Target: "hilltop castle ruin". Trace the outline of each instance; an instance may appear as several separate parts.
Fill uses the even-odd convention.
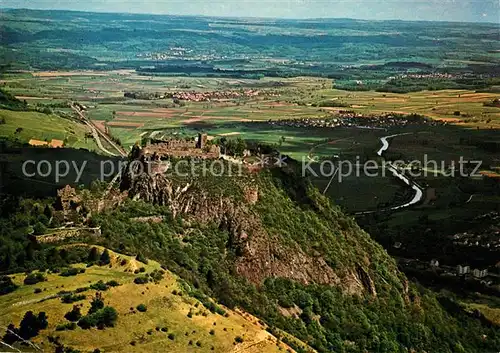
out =
[[[148,139],[145,146],[142,149],[142,155],[146,157],[150,157],[154,156],[158,158],[167,157],[195,157],[203,159],[215,159],[219,158],[221,154],[219,146],[209,143],[208,135],[204,133],[199,133],[196,139],[181,139],[177,138],[161,139]]]

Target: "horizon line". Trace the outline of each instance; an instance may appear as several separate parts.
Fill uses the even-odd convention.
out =
[[[373,19],[344,17],[306,17],[302,18],[294,17],[253,16],[238,16],[222,15],[218,16],[199,14],[176,14],[160,13],[138,12],[120,12],[109,10],[86,10],[64,9],[29,8],[23,7],[16,8],[0,6],[0,11],[5,10],[18,10],[41,11],[73,12],[78,13],[114,14],[121,15],[135,15],[158,16],[183,17],[197,17],[223,19],[246,19],[269,20],[288,20],[299,21],[322,20],[345,20],[356,21],[379,22],[412,22],[417,23],[421,22],[430,23],[452,23],[475,24],[484,24],[500,26],[500,22],[477,21],[441,20],[419,20],[397,19]]]

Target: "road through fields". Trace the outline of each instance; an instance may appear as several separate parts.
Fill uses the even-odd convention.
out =
[[[126,157],[127,153],[122,148],[117,146],[109,137],[94,126],[92,122],[88,120],[82,111],[76,106],[72,105],[72,109],[77,113],[83,123],[84,122],[90,128],[93,136],[99,148],[104,152],[112,156],[119,156]],[[117,154],[112,152],[105,148],[100,139],[100,135],[119,153]]]

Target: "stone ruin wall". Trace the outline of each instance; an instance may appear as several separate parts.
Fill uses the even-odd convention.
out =
[[[208,136],[205,134],[199,134],[198,139],[193,141],[177,140],[173,139],[168,141],[154,140],[150,141],[143,149],[143,154],[146,156],[151,156],[155,154],[160,157],[193,157],[205,159],[216,159],[220,157],[220,147],[213,145],[206,151],[207,146]]]

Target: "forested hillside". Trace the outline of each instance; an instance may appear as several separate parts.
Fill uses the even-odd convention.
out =
[[[437,296],[417,285],[409,283],[398,270],[393,259],[349,218],[311,187],[306,180],[298,179],[292,171],[272,170],[238,177],[209,177],[186,181],[159,175],[128,179],[125,172],[122,185],[137,201],[128,200],[119,207],[91,216],[89,226],[100,227],[102,235],[76,237],[70,241],[96,243],[126,254],[154,259],[189,283],[197,293],[212,297],[229,308],[240,307],[259,317],[270,326],[267,330],[278,335],[282,329],[321,352],[381,352],[434,351],[438,346],[440,352],[485,352],[500,347],[499,329],[483,319],[470,316],[450,297]],[[9,272],[57,267],[81,260],[66,249],[64,255],[51,244],[39,244],[33,234],[44,234],[46,227],[52,227],[50,201],[25,201],[4,206],[10,210],[10,217],[2,221],[2,245],[0,257],[3,271]],[[100,194],[98,187],[85,198]],[[284,336],[282,340],[293,347],[294,343]]]

